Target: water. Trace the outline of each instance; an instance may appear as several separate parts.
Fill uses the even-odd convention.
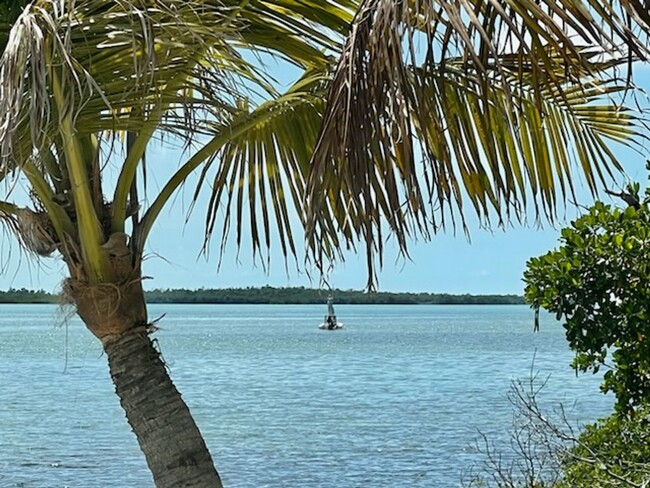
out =
[[[512,408],[506,397],[511,380],[528,377],[535,356],[534,370],[551,376],[542,398],[550,404],[565,402],[577,422],[586,423],[609,412],[612,400],[598,393],[596,377],[575,374],[568,366],[571,358],[561,327],[549,317],[543,317],[540,334],[532,334],[532,312],[525,306],[337,306],[337,315],[347,326],[341,331],[318,331],[324,306],[206,305],[165,305],[150,306],[151,319],[166,313],[156,335],[173,377],[202,431],[227,488],[291,487],[457,487],[464,469],[478,458],[469,448],[479,429],[495,439],[504,438],[511,423]],[[75,317],[61,328],[63,317],[56,307],[45,305],[0,305],[0,487],[61,488],[136,488],[153,486],[152,479],[114,393],[100,345]]]

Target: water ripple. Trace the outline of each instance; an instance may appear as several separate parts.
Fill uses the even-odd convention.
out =
[[[502,440],[511,421],[511,408],[505,396],[511,379],[528,375],[534,354],[538,371],[552,375],[543,397],[550,403],[579,401],[572,415],[583,423],[607,412],[611,402],[597,393],[597,377],[576,377],[568,366],[571,356],[564,342],[562,330],[548,318],[540,333],[533,335],[529,310],[525,307],[341,306],[337,310],[347,328],[334,332],[317,330],[323,307],[301,306],[191,306],[163,305],[152,307],[152,317],[167,312],[157,336],[176,383],[193,412],[227,486],[242,488],[280,487],[319,488],[324,486],[359,487],[458,487],[461,473],[475,458],[468,447],[480,429]],[[147,467],[115,397],[101,348],[76,319],[69,324],[68,364],[65,370],[64,329],[52,326],[58,322],[55,306],[4,306],[0,318],[0,488],[137,488],[153,486]]]

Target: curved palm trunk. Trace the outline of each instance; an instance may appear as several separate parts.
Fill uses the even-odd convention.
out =
[[[113,273],[117,276],[117,283],[92,284],[82,279],[67,279],[65,287],[68,294],[75,302],[78,314],[91,332],[101,340],[108,359],[111,377],[128,421],[137,438],[158,488],[200,487],[205,488],[222,488],[222,484],[206,445],[185,403],[169,377],[165,364],[150,338],[151,326],[148,322],[140,268],[132,266],[129,252],[122,241],[109,255]]]
[[[144,454],[158,488],[185,487],[223,487],[208,450],[186,404],[168,376],[165,365],[145,330],[139,328],[128,331],[103,345],[108,358],[112,378],[122,406]]]

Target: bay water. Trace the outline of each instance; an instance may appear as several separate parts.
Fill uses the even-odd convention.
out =
[[[465,470],[480,459],[471,446],[480,431],[498,443],[507,439],[513,413],[507,395],[512,380],[529,378],[531,371],[548,380],[540,396],[549,407],[563,402],[572,421],[583,425],[611,412],[612,400],[598,392],[599,377],[575,374],[569,365],[572,357],[559,324],[551,316],[543,316],[540,333],[533,333],[533,313],[527,306],[337,305],[337,315],[346,327],[337,331],[318,330],[326,307],[313,305],[157,305],[150,305],[150,319],[162,316],[156,338],[174,381],[192,411],[227,488],[406,487],[457,487]],[[80,321],[53,305],[0,305],[0,487],[42,488],[136,488],[153,486],[152,478],[115,395],[101,347]]]

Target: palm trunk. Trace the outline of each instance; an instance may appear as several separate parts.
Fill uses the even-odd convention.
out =
[[[129,251],[122,240],[113,239],[119,245],[110,255],[112,270],[119,280],[118,284],[110,283],[91,284],[83,280],[67,279],[65,286],[68,295],[74,300],[78,313],[90,331],[101,340],[109,362],[110,373],[128,421],[138,440],[158,488],[198,487],[203,488],[222,488],[222,484],[206,445],[185,403],[169,377],[165,364],[149,336],[151,327],[148,323],[146,306],[139,267],[132,268]]]
[[[199,487],[221,488],[222,484],[207,448],[186,404],[168,376],[165,365],[144,328],[136,328],[106,342],[104,348],[108,358],[111,376],[129,423],[136,435],[158,488]]]

